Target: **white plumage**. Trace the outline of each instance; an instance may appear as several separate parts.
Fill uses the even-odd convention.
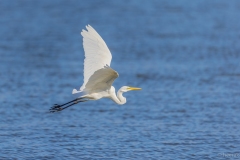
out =
[[[85,54],[84,67],[84,82],[82,86],[80,87],[80,91],[83,91],[91,75],[93,75],[94,72],[102,68],[107,65],[110,66],[112,57],[111,53],[106,44],[99,34],[89,25],[85,27],[88,29],[86,30],[82,30],[81,34],[83,37],[83,46]]]
[[[117,72],[110,67],[112,57],[111,53],[106,44],[99,34],[98,34],[90,25],[86,26],[87,30],[82,30],[81,34],[83,37],[83,46],[85,54],[84,67],[84,81],[82,86],[81,86],[79,91],[73,88],[72,94],[78,93],[80,92],[84,92],[84,95],[72,101],[66,103],[62,105],[54,105],[50,110],[51,112],[60,111],[79,102],[83,102],[89,100],[96,100],[105,97],[111,99],[118,104],[122,104],[126,103],[126,98],[121,95],[125,92],[132,90],[140,90],[141,88],[132,87],[126,86],[121,87],[118,91],[116,96],[115,89],[112,85],[115,79],[119,76]],[[71,105],[64,106],[68,104]]]

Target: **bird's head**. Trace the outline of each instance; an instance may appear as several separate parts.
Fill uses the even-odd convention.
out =
[[[124,86],[120,88],[120,91],[125,92],[127,92],[133,90],[141,90],[141,88],[133,87],[128,86]]]

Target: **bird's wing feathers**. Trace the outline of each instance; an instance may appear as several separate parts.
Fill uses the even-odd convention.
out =
[[[83,37],[83,47],[85,52],[84,69],[84,82],[82,86],[80,87],[80,91],[83,91],[85,88],[91,76],[97,71],[103,68],[105,67],[103,66],[110,66],[111,61],[112,57],[111,53],[106,44],[99,34],[89,25],[85,27],[88,29],[86,30],[82,30],[81,34]],[[100,76],[97,78],[101,78],[101,76]]]
[[[117,72],[108,66],[105,66],[105,67],[94,72],[94,73],[89,79],[86,85],[84,90],[82,91],[89,93],[95,92],[104,91],[111,88],[113,81],[119,76]]]

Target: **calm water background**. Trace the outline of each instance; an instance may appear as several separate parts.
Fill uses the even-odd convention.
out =
[[[178,1],[160,0],[145,1],[135,0],[110,1],[50,0],[26,0],[18,1],[0,0],[0,97],[1,101],[0,112],[0,159],[128,159],[240,159],[240,19],[240,1],[236,0],[227,1],[221,0],[197,0],[193,1],[185,0]],[[120,76],[113,84],[117,89],[123,85],[138,86],[144,89],[139,92],[129,92],[125,94],[128,103],[120,107],[107,99],[91,102],[82,103],[58,113],[51,114],[46,111],[55,103],[63,103],[74,98],[71,94],[72,88],[79,88],[83,81],[83,57],[82,38],[79,33],[88,24],[92,25],[100,34],[106,42],[113,55],[112,67],[119,72]]]

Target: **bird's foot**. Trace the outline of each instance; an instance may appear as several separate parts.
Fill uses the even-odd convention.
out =
[[[49,109],[49,110],[51,113],[58,112],[64,109],[60,106],[62,105],[55,104],[54,106]]]

